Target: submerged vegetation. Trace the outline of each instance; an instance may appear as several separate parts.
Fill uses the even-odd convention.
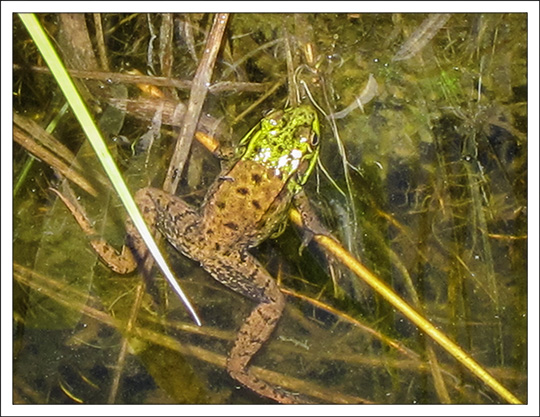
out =
[[[326,228],[358,259],[461,347],[524,403],[527,399],[527,22],[526,14],[289,14],[248,14],[230,15],[207,88],[195,89],[215,15],[204,14],[50,15],[38,15],[86,100],[132,190],[163,184],[176,140],[189,121],[197,133],[179,180],[178,194],[197,206],[219,172],[219,161],[203,148],[218,140],[220,156],[226,159],[231,149],[266,111],[300,100],[312,100],[321,112],[321,163],[306,187],[308,198]],[[196,327],[160,277],[146,283],[138,276],[118,277],[101,264],[69,213],[47,188],[54,186],[77,197],[102,235],[120,247],[124,239],[123,213],[65,101],[17,16],[14,17],[14,38],[14,403],[259,403],[267,401],[244,389],[238,390],[224,369],[225,357],[252,303],[217,284],[197,266],[172,250],[167,252],[182,284],[202,317],[204,327]],[[290,225],[278,239],[266,242],[253,252],[277,279],[289,304],[276,332],[254,361],[259,377],[325,403],[497,403],[506,401],[471,374],[360,280],[313,244],[299,254],[304,236]],[[190,101],[205,98],[201,116],[192,120]]]

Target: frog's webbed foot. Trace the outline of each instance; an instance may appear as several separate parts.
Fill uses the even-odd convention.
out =
[[[68,198],[59,191],[53,188],[49,188],[61,199],[73,216],[83,231],[88,237],[90,243],[94,250],[109,267],[115,272],[121,274],[126,274],[136,270],[137,263],[131,251],[125,246],[122,247],[121,252],[118,251],[102,238],[97,233],[89,221],[83,208],[78,204],[76,200]]]

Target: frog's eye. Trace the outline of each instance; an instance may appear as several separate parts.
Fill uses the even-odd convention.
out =
[[[272,114],[272,113],[276,112],[276,109],[271,109],[263,111],[263,117],[265,118]]]
[[[283,117],[284,113],[282,110],[271,110],[271,111],[265,113],[263,120],[267,123],[268,123],[272,126],[277,126]]]
[[[312,147],[314,147],[318,146],[319,142],[319,138],[318,134],[314,133],[311,138],[311,139],[310,143]]]

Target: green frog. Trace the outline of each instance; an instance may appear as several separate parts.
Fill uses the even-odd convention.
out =
[[[227,360],[227,370],[234,379],[261,395],[282,403],[298,403],[298,398],[286,391],[260,380],[250,372],[249,362],[270,336],[281,317],[286,301],[271,275],[248,251],[280,230],[294,197],[301,191],[316,163],[319,151],[319,121],[315,111],[309,104],[295,107],[271,112],[246,134],[236,149],[236,162],[221,174],[210,188],[201,208],[197,210],[178,197],[154,188],[145,188],[138,191],[135,199],[149,225],[158,229],[178,251],[198,262],[213,278],[234,291],[254,300],[257,305],[242,325]],[[117,272],[126,273],[143,264],[147,251],[134,227],[127,222],[130,251],[124,248],[120,254],[100,238],[92,238],[91,243],[102,258]],[[59,194],[84,229],[89,232],[90,224],[72,203]]]

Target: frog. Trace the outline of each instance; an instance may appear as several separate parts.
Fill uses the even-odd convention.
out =
[[[300,195],[318,160],[320,128],[318,116],[314,108],[307,103],[269,112],[242,138],[235,150],[233,161],[220,174],[210,187],[199,210],[180,198],[157,188],[146,187],[136,193],[135,200],[149,226],[159,231],[176,250],[198,263],[216,280],[233,291],[253,300],[256,305],[240,327],[226,362],[226,368],[231,377],[256,393],[280,403],[291,404],[300,402],[298,396],[259,379],[250,371],[250,362],[270,337],[277,325],[285,307],[285,298],[273,277],[249,250],[257,246],[269,237],[274,237],[282,231],[289,208]],[[139,234],[128,219],[127,223],[128,241],[119,253],[100,238],[91,238],[92,246],[105,262],[118,273],[129,273],[138,266],[147,265],[148,253]],[[70,200],[58,193],[84,230],[90,233],[91,225]]]

